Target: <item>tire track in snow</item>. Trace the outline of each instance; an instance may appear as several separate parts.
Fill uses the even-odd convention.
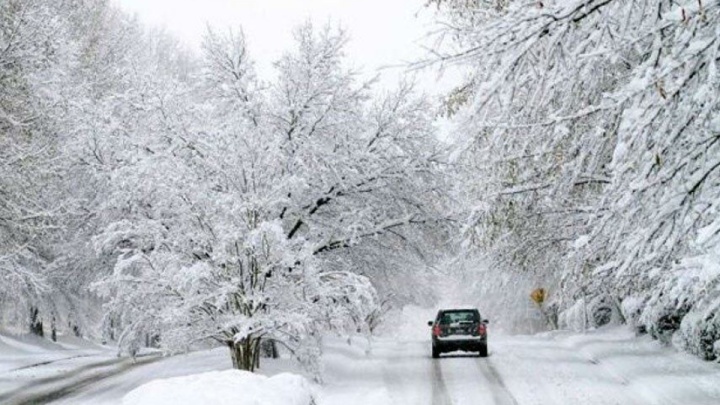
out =
[[[440,363],[441,359],[432,359],[433,366],[432,367],[432,405],[452,405],[444,379]]]
[[[119,358],[110,358],[102,361],[83,365],[65,373],[30,381],[16,388],[6,392],[0,393],[0,403],[4,403],[17,396],[34,390],[35,389],[69,380],[90,370],[119,364],[125,359]]]
[[[448,405],[452,404],[447,391],[440,367],[430,355],[430,341],[399,341],[379,343],[374,351],[382,366],[382,378],[391,404],[436,405]]]
[[[402,396],[406,388],[401,375],[404,370],[395,366],[402,364],[402,359],[408,356],[408,345],[401,345],[400,342],[394,342],[392,346],[389,350],[389,353],[384,356],[386,362],[383,366],[383,379],[389,393],[390,397],[394,399],[398,396]],[[381,351],[376,349],[376,353]]]
[[[478,362],[478,366],[486,380],[489,384],[492,392],[492,396],[496,405],[519,405],[516,399],[506,386],[504,382],[489,358],[480,358]]]
[[[88,357],[98,356],[98,354],[82,354],[50,360],[40,362],[22,366],[15,368],[6,370],[0,373],[1,374],[8,374],[19,371],[34,368],[41,367],[47,365],[69,360]]]

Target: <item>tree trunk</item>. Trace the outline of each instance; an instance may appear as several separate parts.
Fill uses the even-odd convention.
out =
[[[260,368],[260,361],[261,347],[260,343],[261,341],[262,340],[258,339],[257,344],[255,348],[254,353],[255,358],[254,360],[255,364],[255,368]]]
[[[44,338],[44,330],[42,320],[39,315],[39,309],[36,307],[30,307],[30,331],[31,333]]]
[[[622,310],[622,304],[615,294],[608,294],[612,301],[615,307],[615,313],[619,318],[620,322],[623,324],[627,324],[627,320]]]
[[[82,334],[79,326],[77,325],[73,325],[72,328],[73,333],[76,337],[81,338],[82,336]]]
[[[51,320],[51,338],[53,342],[57,342],[57,337],[56,318],[54,314]]]
[[[227,343],[231,353],[232,362],[235,369],[244,370],[252,372],[257,368],[258,358],[258,353],[260,338],[245,338],[239,342],[229,341]]]
[[[115,322],[113,318],[110,318],[109,326],[108,331],[108,337],[110,341],[115,341]]]
[[[272,339],[263,339],[260,344],[262,357],[275,359],[279,357],[276,341]]]

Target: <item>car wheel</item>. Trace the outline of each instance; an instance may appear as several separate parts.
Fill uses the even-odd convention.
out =
[[[432,358],[439,358],[440,353],[439,349],[437,349],[434,345],[432,348]]]
[[[480,346],[479,351],[479,357],[487,357],[488,355],[488,351],[487,344],[484,344]]]

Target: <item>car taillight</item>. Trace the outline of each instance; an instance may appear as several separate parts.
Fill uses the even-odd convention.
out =
[[[486,329],[486,325],[484,323],[480,323],[478,326],[478,330],[477,331],[479,335],[485,335],[487,331]]]
[[[439,325],[437,324],[433,326],[432,331],[433,336],[435,336],[437,337],[441,335],[441,329]]]

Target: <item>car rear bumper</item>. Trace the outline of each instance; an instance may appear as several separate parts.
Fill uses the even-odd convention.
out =
[[[447,337],[433,337],[432,344],[435,349],[441,352],[447,352],[459,350],[466,351],[479,351],[487,345],[487,337],[471,336],[449,336]]]
[[[434,340],[440,342],[475,342],[484,341],[487,339],[483,336],[463,335],[453,335],[449,336],[441,337],[443,336],[434,337]]]

